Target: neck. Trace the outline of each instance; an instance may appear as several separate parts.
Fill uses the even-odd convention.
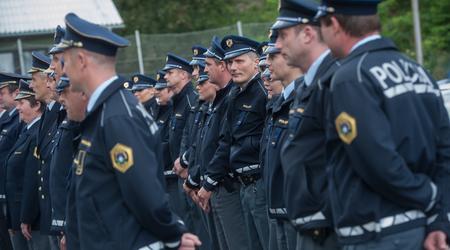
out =
[[[288,72],[282,82],[282,85],[285,87],[289,85],[290,83],[300,77],[301,74],[302,76],[302,70],[301,72],[300,68],[294,68]]]
[[[86,91],[85,92],[88,97],[90,97],[95,90],[103,83],[109,79],[116,75],[116,74],[115,70],[110,70],[106,71],[100,72],[97,74],[93,74],[90,81],[88,81],[88,83],[86,87]]]
[[[220,88],[221,89],[225,88],[231,80],[231,75],[227,72],[223,74],[222,74],[220,78],[220,80],[217,84]]]
[[[317,58],[329,48],[325,45],[325,44],[317,42],[315,46],[310,50],[310,52],[306,57],[306,59],[302,65],[300,65],[301,70],[305,73],[306,73]]]
[[[344,39],[343,45],[342,47],[342,51],[344,55],[344,56],[348,56],[350,54],[351,50],[355,44],[356,44],[360,41],[372,35],[380,34],[379,33],[378,31],[374,31],[366,34],[360,37],[357,37],[347,36],[347,39]]]

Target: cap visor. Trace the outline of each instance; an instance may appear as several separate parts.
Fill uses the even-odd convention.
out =
[[[278,20],[272,25],[271,29],[273,30],[277,30],[286,28],[297,25],[298,24],[300,23],[294,22],[285,21],[281,20]]]
[[[18,100],[28,98],[32,96],[33,95],[21,93],[19,92],[15,98],[14,99],[14,100]]]
[[[269,46],[265,52],[267,54],[276,54],[281,52],[281,50],[275,47],[270,46],[270,48]]]
[[[233,52],[226,55],[225,54],[224,60],[226,60],[234,58],[247,53],[251,52],[253,50],[245,50],[243,51]]]

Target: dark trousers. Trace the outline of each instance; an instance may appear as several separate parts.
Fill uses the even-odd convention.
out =
[[[262,178],[254,183],[246,186],[242,185],[240,194],[248,236],[247,236],[250,241],[250,250],[267,250],[269,245],[269,221],[267,211],[268,211],[266,199],[266,194],[263,183]]]
[[[211,209],[213,210],[214,222],[216,227],[219,246],[221,250],[249,250],[249,240],[247,237],[246,226],[244,220],[244,216],[240,198],[240,184],[235,183],[235,189],[233,192],[229,192],[221,185],[216,188],[211,197]]]
[[[10,250],[14,249],[13,248],[9,235],[6,222],[6,204],[2,202],[0,202],[0,249]]]
[[[298,234],[297,235],[297,245],[296,249],[299,250],[339,250],[340,248],[337,242],[337,237],[335,233],[331,233],[327,238],[322,244],[320,244],[312,239],[312,237],[308,235]]]
[[[406,250],[419,250],[423,249],[423,244],[425,237],[425,227],[420,227],[416,228],[394,234],[389,235],[376,240],[369,241],[361,244],[353,245],[344,245],[342,249],[345,250],[363,250],[367,249],[376,250],[395,250],[399,249]]]

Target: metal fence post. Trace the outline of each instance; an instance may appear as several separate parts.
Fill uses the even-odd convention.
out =
[[[239,36],[243,36],[242,25],[241,21],[237,21],[237,28],[238,34]]]
[[[416,50],[416,58],[419,64],[423,64],[423,55],[422,44],[421,31],[420,22],[419,9],[419,5],[418,0],[411,0],[412,4],[413,21],[414,27],[415,46]]]
[[[139,64],[139,70],[140,74],[144,74],[144,68],[142,52],[140,36],[140,32],[137,30],[135,30],[135,36],[137,51],[138,60]]]
[[[17,47],[19,60],[20,66],[20,70],[22,75],[25,74],[23,54],[22,42],[20,38],[18,38],[17,41]]]

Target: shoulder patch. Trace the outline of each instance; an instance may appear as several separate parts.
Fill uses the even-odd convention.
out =
[[[335,122],[336,129],[340,138],[343,142],[347,144],[351,144],[353,140],[357,137],[357,132],[356,121],[354,117],[345,112],[341,112],[336,119]]]
[[[118,143],[111,149],[110,154],[111,160],[114,168],[118,170],[119,172],[124,173],[134,164],[133,153],[133,149],[125,145]]]

